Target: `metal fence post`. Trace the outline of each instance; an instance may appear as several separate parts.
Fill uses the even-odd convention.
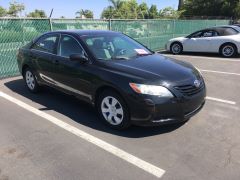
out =
[[[52,20],[50,17],[49,19],[50,31],[53,31]]]
[[[110,18],[108,21],[108,29],[111,30],[112,30],[112,20]]]
[[[175,37],[176,27],[176,20],[174,18],[173,23],[173,32],[172,37],[174,38]]]

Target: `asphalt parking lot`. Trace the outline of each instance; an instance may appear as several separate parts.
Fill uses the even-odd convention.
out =
[[[240,180],[240,69],[240,58],[227,59],[216,56],[212,56],[187,54],[174,56],[166,53],[166,56],[190,62],[201,70],[207,85],[207,102],[202,111],[185,124],[147,128],[134,126],[127,130],[122,132],[109,129],[99,121],[93,108],[81,101],[52,89],[46,88],[39,94],[32,94],[28,92],[21,77],[0,80],[0,180],[21,179],[112,179],[144,180],[149,179],[176,180],[224,180],[228,179],[235,180]]]

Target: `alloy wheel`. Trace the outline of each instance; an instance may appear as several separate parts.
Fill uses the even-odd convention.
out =
[[[31,71],[27,70],[29,71],[26,71],[25,75],[26,83],[28,87],[30,90],[34,90],[36,83],[34,77],[34,76]]]
[[[226,45],[228,46],[224,46],[222,50],[222,54],[226,57],[230,57],[233,56],[234,52],[235,53],[234,47],[230,45]]]

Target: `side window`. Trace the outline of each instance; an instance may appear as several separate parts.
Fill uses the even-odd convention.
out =
[[[234,35],[238,34],[238,32],[232,28],[224,28],[223,36]]]
[[[79,54],[83,52],[83,50],[79,44],[73,37],[65,35],[62,35],[61,38],[59,48],[58,55],[65,57],[68,57],[73,54]]]
[[[41,51],[50,53],[54,53],[55,47],[55,46],[57,39],[58,36],[56,35],[52,36],[45,36],[39,39],[32,47],[32,49],[38,50]]]
[[[200,32],[197,32],[191,35],[191,38],[198,38],[202,37],[203,32],[202,31],[198,31]]]
[[[207,31],[203,33],[203,37],[215,37],[220,35],[215,31],[211,30],[210,30],[208,31]]]

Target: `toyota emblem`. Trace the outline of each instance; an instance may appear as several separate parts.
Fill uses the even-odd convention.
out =
[[[195,80],[194,82],[194,86],[197,88],[199,88],[201,83],[200,82],[199,80]]]

